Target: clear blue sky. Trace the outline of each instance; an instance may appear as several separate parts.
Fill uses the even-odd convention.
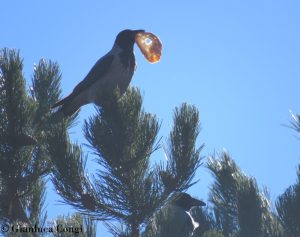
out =
[[[87,73],[96,60],[110,49],[117,33],[125,28],[138,29],[142,28],[157,34],[163,42],[163,55],[160,63],[151,65],[143,57],[138,48],[135,49],[138,67],[131,84],[139,87],[143,93],[145,110],[156,114],[162,121],[161,135],[166,137],[172,124],[172,115],[174,107],[186,102],[196,105],[200,112],[202,130],[198,142],[205,145],[202,155],[206,156],[226,149],[246,174],[256,178],[260,187],[266,186],[270,189],[272,201],[290,185],[294,183],[296,178],[296,168],[300,161],[300,142],[294,131],[281,125],[290,123],[289,110],[300,112],[299,92],[300,84],[300,4],[299,0],[279,1],[270,0],[234,1],[115,1],[32,1],[21,1],[11,0],[1,2],[0,9],[0,46],[20,49],[25,63],[24,72],[29,84],[33,71],[33,66],[41,57],[59,62],[63,74],[62,81],[63,95],[70,93],[73,88]],[[196,174],[201,181],[189,190],[192,195],[206,199],[209,188],[212,181],[209,172],[202,166]],[[69,209],[54,204],[58,198],[50,188],[47,200],[50,217],[67,213]],[[81,143],[85,142],[81,132],[81,123],[71,131],[73,139]],[[87,106],[81,111],[80,121],[90,116],[94,110],[92,106]],[[101,225],[97,236],[109,236]],[[163,153],[160,151],[155,154],[156,159],[163,159]]]

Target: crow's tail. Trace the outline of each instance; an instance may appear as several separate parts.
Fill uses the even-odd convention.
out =
[[[62,113],[66,116],[70,116],[74,114],[81,106],[82,105],[80,99],[75,97],[71,94],[70,95],[64,98],[56,103],[51,107],[52,109],[60,106],[60,107],[57,112]]]

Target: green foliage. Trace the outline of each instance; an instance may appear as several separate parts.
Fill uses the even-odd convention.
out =
[[[241,173],[236,165],[230,158],[226,153],[223,153],[220,160],[213,158],[208,162],[208,167],[212,173],[215,179],[215,181],[211,188],[211,192],[210,197],[211,201],[214,206],[214,211],[218,227],[223,230],[224,235],[227,236],[231,233],[236,232],[238,228],[237,209],[237,203],[238,181],[242,182],[244,176],[240,176]]]
[[[25,210],[29,213],[29,217],[30,223],[34,223],[39,226],[43,226],[46,224],[47,212],[44,212],[43,206],[45,202],[46,194],[46,183],[42,179],[38,179],[34,186],[33,190],[30,194],[28,198],[26,199],[27,203],[27,210]]]
[[[84,212],[86,210],[92,212],[96,210],[96,205],[101,206],[101,204],[97,203],[97,198],[93,196],[94,192],[93,186],[88,178],[85,173],[85,169],[86,159],[83,154],[80,147],[75,144],[71,144],[67,132],[67,128],[66,124],[62,124],[60,128],[59,126],[56,131],[52,133],[49,137],[49,146],[48,150],[51,155],[54,166],[52,173],[52,180],[59,194],[64,198],[65,202]],[[106,216],[99,213],[98,216],[99,219],[103,218],[105,220]]]
[[[97,162],[106,169],[98,173],[97,188],[105,203],[112,211],[111,214],[116,218],[123,216],[122,218],[125,223],[136,222],[135,225],[142,223],[147,216],[151,215],[154,209],[158,206],[159,196],[157,196],[159,192],[156,182],[157,178],[155,172],[149,170],[149,159],[152,152],[157,149],[155,142],[158,133],[159,125],[155,117],[142,111],[142,99],[138,90],[131,89],[119,100],[114,100],[109,106],[105,107],[96,116],[85,123],[85,133],[87,139],[97,154]],[[123,215],[125,210],[127,217]],[[98,185],[100,180],[101,185]]]
[[[238,191],[237,198],[238,221],[240,230],[239,233],[240,236],[247,237],[259,236],[262,230],[262,211],[261,206],[262,208],[262,203],[256,183],[252,178],[241,184]]]
[[[151,220],[143,234],[142,237],[170,237],[168,236],[177,237],[190,237],[193,230],[193,226],[191,222],[190,217],[179,207],[172,205],[168,205],[159,212]]]
[[[203,235],[202,237],[224,237],[224,236],[220,231],[214,230],[208,230],[210,231],[206,231]]]
[[[156,117],[142,110],[142,98],[138,89],[131,88],[120,98],[117,90],[110,102],[99,108],[97,114],[85,122],[84,132],[91,148],[96,156],[96,161],[101,167],[91,179],[85,174],[85,158],[79,146],[70,144],[65,125],[50,135],[49,152],[53,158],[54,169],[52,179],[57,190],[67,203],[98,220],[107,220],[111,219],[118,220],[121,225],[125,224],[125,229],[108,224],[111,231],[117,237],[127,233],[131,236],[138,236],[141,224],[146,223],[156,210],[166,203],[168,199],[172,197],[172,192],[189,188],[196,169],[200,164],[200,149],[195,149],[195,143],[198,132],[198,112],[194,107],[186,105],[176,109],[174,119],[174,127],[170,135],[169,158],[166,171],[162,166],[150,167],[150,158],[152,153],[160,147],[157,141],[157,135],[160,127]],[[161,172],[170,173],[174,179],[174,186],[167,188],[165,183],[161,183]]]
[[[284,228],[286,233],[289,235],[287,236],[293,237],[300,236],[300,166],[298,166],[298,170],[297,174],[298,178],[296,184],[291,186],[281,195],[279,197],[276,203],[276,206],[279,217]]]
[[[28,94],[25,88],[26,83],[22,73],[23,65],[22,59],[17,51],[4,48],[0,54],[0,162],[0,180],[1,184],[0,195],[0,216],[7,219],[12,222],[19,221],[36,223],[43,220],[41,206],[44,198],[45,184],[40,179],[50,171],[49,160],[46,150],[46,143],[45,134],[51,132],[51,122],[49,121],[50,113],[49,109],[53,100],[57,100],[60,92],[58,88],[60,77],[58,66],[50,62],[42,61],[37,66],[32,80],[33,86]],[[42,100],[40,95],[44,95],[47,90],[47,95]],[[37,86],[42,83],[44,86]]]
[[[300,166],[299,164],[297,174],[297,180],[296,184],[292,185],[288,188],[286,190],[283,194],[279,196],[276,203],[276,207],[280,221],[282,224],[285,232],[287,236],[293,237],[300,236]],[[292,117],[291,126],[296,132],[300,133],[300,116],[295,114],[291,113]]]
[[[271,210],[270,206],[270,202],[265,193],[259,192],[256,182],[254,178],[249,178],[244,174],[241,171],[227,153],[222,153],[219,159],[212,157],[207,164],[215,179],[215,181],[211,188],[210,199],[212,203],[215,216],[215,220],[218,227],[225,236],[236,236],[247,237],[260,236],[271,237],[282,236],[282,229],[275,215]]]
[[[292,119],[291,124],[291,128],[295,130],[296,132],[300,133],[300,115],[291,113]]]
[[[70,216],[59,216],[52,225],[56,228],[54,229],[59,229],[59,231],[55,232],[50,236],[57,237],[71,237],[75,236],[82,237],[96,237],[96,226],[95,222],[90,219],[89,217],[85,217],[79,214],[74,214]]]
[[[4,48],[0,54],[0,185],[0,219],[11,224],[21,227],[27,226],[31,227],[35,225],[41,227],[46,224],[47,213],[44,212],[43,207],[45,199],[45,183],[42,178],[51,171],[50,156],[49,152],[50,148],[51,135],[61,127],[65,127],[65,131],[74,122],[73,118],[66,120],[53,114],[50,109],[53,104],[57,101],[60,95],[60,84],[61,74],[57,64],[46,60],[42,60],[35,66],[30,88],[27,92],[26,89],[26,83],[22,73],[23,65],[19,52]],[[37,236],[40,234],[32,233],[9,233],[8,236]]]
[[[201,224],[194,231],[190,219],[184,211],[172,204],[177,192],[185,191],[191,186],[196,170],[201,164],[200,152],[203,146],[196,147],[196,141],[200,131],[198,110],[193,106],[184,104],[174,110],[174,124],[168,138],[167,144],[163,146],[167,159],[165,163],[155,164],[151,163],[151,154],[161,146],[157,140],[160,124],[155,116],[142,110],[142,98],[138,89],[130,88],[121,98],[117,90],[109,102],[97,110],[97,114],[85,121],[84,134],[95,155],[99,168],[94,175],[88,175],[85,169],[88,156],[84,154],[80,146],[70,141],[68,130],[74,123],[78,113],[69,118],[65,118],[59,113],[53,113],[50,108],[59,99],[61,92],[60,85],[61,75],[58,65],[50,61],[42,60],[35,66],[30,89],[26,92],[26,85],[23,73],[23,63],[18,51],[3,49],[0,55],[0,219],[19,225],[33,225],[44,226],[47,216],[43,209],[45,197],[45,183],[42,178],[52,171],[51,178],[58,192],[65,202],[89,217],[78,215],[59,217],[55,223],[67,226],[83,226],[83,231],[79,236],[96,236],[94,219],[105,221],[108,228],[114,236],[122,237],[126,236],[135,237],[140,236],[141,226],[145,226],[143,237],[191,236],[196,237],[296,237],[300,236],[300,165],[297,183],[291,186],[277,199],[276,206],[278,216],[272,211],[268,191],[259,191],[255,178],[246,176],[226,152],[209,159],[207,166],[215,179],[210,191],[210,205],[207,209],[195,208],[190,212],[195,221]],[[298,115],[294,115],[290,126],[298,132],[300,131],[300,120]],[[38,234],[11,234],[7,236],[38,236]],[[54,236],[73,236],[73,233],[55,233]]]
[[[163,182],[167,190],[172,190],[183,191],[189,188],[189,187],[195,183],[191,183],[192,179],[194,178],[195,172],[200,165],[201,164],[200,153],[203,147],[203,145],[196,149],[196,140],[198,136],[200,131],[199,124],[199,113],[195,106],[190,106],[184,103],[181,107],[175,108],[174,117],[173,116],[174,124],[173,128],[170,133],[169,138],[169,142],[168,146],[165,151],[168,161],[166,166],[166,170],[160,173]]]

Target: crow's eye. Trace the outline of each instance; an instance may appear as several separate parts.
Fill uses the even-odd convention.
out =
[[[135,38],[135,40],[142,53],[149,62],[154,63],[158,62],[160,60],[162,49],[162,44],[157,36],[149,32],[144,32],[142,33],[138,33]]]

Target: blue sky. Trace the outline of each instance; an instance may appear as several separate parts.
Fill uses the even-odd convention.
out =
[[[202,131],[199,137],[198,144],[206,143],[202,155],[207,156],[226,149],[245,173],[256,178],[260,187],[269,187],[273,202],[289,185],[294,184],[296,177],[296,168],[300,161],[300,152],[299,139],[294,131],[282,125],[289,124],[290,119],[289,110],[300,113],[299,95],[300,81],[300,30],[300,2],[295,0],[283,1],[266,0],[238,1],[152,1],[148,2],[134,1],[36,1],[12,1],[1,1],[0,18],[1,31],[0,46],[20,49],[24,60],[24,72],[29,84],[33,71],[33,66],[41,57],[59,62],[63,76],[62,81],[63,95],[69,94],[75,85],[82,80],[94,63],[111,48],[117,33],[125,28],[136,29],[143,28],[158,35],[163,43],[163,55],[160,63],[151,65],[145,60],[137,47],[135,50],[138,67],[131,84],[140,88],[144,96],[144,107],[146,111],[156,114],[162,122],[160,135],[166,138],[172,124],[173,108],[184,102],[196,105],[200,112]],[[188,192],[205,200],[212,180],[205,167],[200,167],[196,177],[201,180]],[[53,217],[59,214],[67,214],[68,208],[56,205],[58,198],[50,188],[47,200],[49,216]],[[84,143],[80,124],[72,130],[72,140]],[[85,106],[80,113],[80,122],[94,113],[93,106]],[[101,226],[97,236],[109,236]],[[162,150],[155,153],[155,159],[163,159]]]

